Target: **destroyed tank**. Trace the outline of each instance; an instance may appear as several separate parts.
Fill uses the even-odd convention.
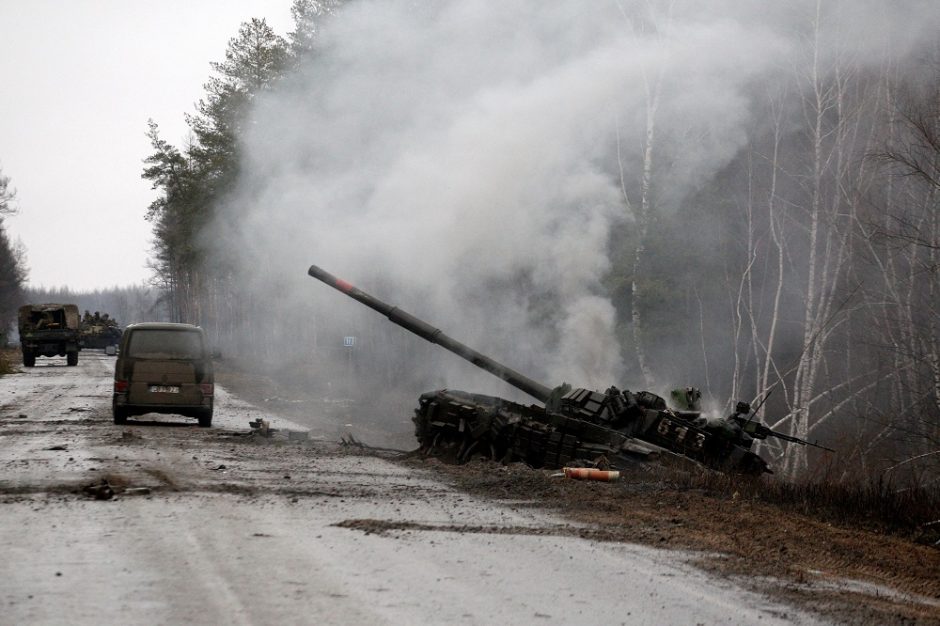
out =
[[[379,300],[313,264],[308,274],[380,313],[399,326],[454,353],[538,400],[544,405],[526,405],[492,396],[447,389],[422,393],[413,420],[420,448],[424,453],[450,457],[462,463],[477,455],[504,462],[521,461],[538,468],[558,468],[568,465],[597,463],[600,458],[613,468],[640,461],[669,458],[687,460],[719,470],[755,475],[772,472],[765,461],[750,449],[754,440],[772,436],[802,444],[817,445],[770,430],[755,420],[748,403],[739,402],[733,415],[719,420],[704,418],[699,409],[699,391],[691,387],[672,392],[675,408],[669,408],[664,398],[647,391],[632,392],[612,386],[603,392],[563,384],[552,389],[451,338],[442,331],[408,313]]]

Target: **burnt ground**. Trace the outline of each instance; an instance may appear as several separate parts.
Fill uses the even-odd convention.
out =
[[[804,503],[802,511],[761,498],[761,484],[727,482],[717,490],[709,480],[692,472],[645,464],[623,473],[620,481],[607,483],[571,480],[554,476],[555,471],[533,469],[521,464],[504,465],[480,460],[457,466],[414,453],[397,457],[395,462],[431,470],[474,496],[557,513],[572,523],[557,531],[606,541],[637,543],[661,548],[691,550],[701,554],[696,564],[707,571],[772,594],[837,622],[857,624],[940,624],[940,548],[922,536],[888,531],[871,524],[834,521],[821,511],[815,515],[812,502]],[[218,380],[247,400],[301,421],[313,411],[329,417],[333,431],[326,436],[342,437],[343,430],[355,431],[357,439],[384,447],[415,448],[417,443],[408,444],[409,411],[384,422],[392,424],[391,432],[383,432],[380,418],[351,421],[358,408],[341,402],[325,405],[296,388],[277,387],[272,381],[237,373],[224,366]],[[381,533],[388,530],[381,520],[359,520],[360,531]],[[463,528],[463,532],[488,532],[484,529]],[[364,413],[373,414],[375,407],[368,407]]]

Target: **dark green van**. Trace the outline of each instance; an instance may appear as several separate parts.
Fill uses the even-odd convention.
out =
[[[128,417],[152,412],[177,414],[198,419],[200,426],[211,427],[213,411],[214,379],[211,355],[203,329],[189,324],[167,323],[140,323],[127,326],[121,338],[115,369],[113,396],[113,417],[116,424],[125,424]]]

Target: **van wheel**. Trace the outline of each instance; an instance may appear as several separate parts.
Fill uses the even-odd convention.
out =
[[[67,352],[67,366],[77,366],[78,362],[78,352]]]
[[[127,410],[124,408],[115,406],[113,409],[113,420],[115,424],[121,425],[126,424],[128,416]]]
[[[209,411],[200,413],[197,417],[198,417],[199,426],[206,428],[210,427],[212,423],[212,417],[213,417],[211,409]]]
[[[32,352],[28,350],[23,350],[23,365],[26,367],[35,367],[35,362],[36,356]]]

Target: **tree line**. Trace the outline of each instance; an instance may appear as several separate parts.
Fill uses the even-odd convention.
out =
[[[11,179],[0,170],[0,329],[2,329],[2,339],[5,340],[7,331],[15,322],[18,308],[22,302],[23,296],[22,291],[29,272],[25,262],[25,255],[21,246],[11,241],[5,225],[3,221],[6,216],[14,214],[17,210],[15,189],[11,185]]]
[[[84,312],[106,314],[121,327],[137,322],[170,321],[169,310],[165,293],[155,287],[146,285],[134,285],[132,286],[117,286],[86,291],[77,291],[64,287],[27,287],[23,289],[22,301],[32,303],[71,303],[78,307],[80,314]]]
[[[838,444],[842,475],[906,472],[922,480],[940,480],[940,192],[940,46],[907,54],[885,47],[878,62],[859,63],[840,36],[837,12],[820,0],[798,25],[801,45],[788,70],[754,82],[749,95],[756,111],[750,118],[745,145],[729,163],[686,198],[670,201],[669,128],[662,127],[660,107],[670,76],[646,75],[644,119],[625,122],[644,125],[644,145],[629,147],[642,167],[628,172],[614,155],[609,169],[621,188],[623,209],[632,219],[609,243],[613,266],[604,283],[618,312],[619,330],[630,378],[650,390],[675,380],[695,381],[709,400],[728,411],[736,398],[761,402],[759,415],[770,427],[804,439]],[[343,4],[337,1],[294,0],[294,30],[281,38],[260,18],[245,22],[231,41],[188,122],[192,139],[182,150],[164,140],[155,121],[148,123],[152,149],[143,174],[159,194],[146,213],[156,235],[152,266],[172,319],[205,324],[218,339],[239,333],[238,318],[263,317],[266,305],[238,286],[232,253],[212,251],[203,237],[240,177],[240,146],[254,101],[291,76],[302,60],[316,62],[319,28]],[[799,446],[763,448],[792,477],[826,465],[830,461]],[[261,329],[250,339],[260,351],[270,330]],[[401,362],[385,362],[373,367],[400,372]],[[648,15],[637,21],[649,29],[654,20]],[[656,3],[637,4],[639,14]]]
[[[88,292],[70,290],[66,287],[53,288],[27,287],[28,269],[23,246],[10,240],[3,217],[17,213],[15,189],[11,186],[11,179],[0,172],[0,326],[3,330],[0,340],[5,344],[16,335],[9,332],[16,328],[18,308],[26,303],[74,303],[83,311],[107,313],[124,325],[138,321],[169,320],[164,294],[153,288],[145,286],[115,287],[108,289],[99,289]]]
[[[172,317],[181,321],[200,321],[219,318],[218,311],[231,309],[231,267],[224,255],[209,255],[201,237],[207,224],[211,223],[222,201],[238,180],[240,159],[239,142],[253,102],[260,94],[275,87],[303,56],[311,53],[315,45],[319,21],[335,11],[342,2],[338,0],[294,0],[291,9],[295,29],[285,38],[275,33],[263,18],[253,18],[242,24],[225,51],[225,60],[210,64],[215,73],[205,85],[206,94],[197,103],[195,113],[185,115],[192,139],[184,149],[176,148],[162,137],[157,123],[150,119],[148,134],[154,152],[146,158],[143,176],[159,194],[147,209],[146,217],[153,225],[155,244],[151,263],[158,286],[166,292]]]

